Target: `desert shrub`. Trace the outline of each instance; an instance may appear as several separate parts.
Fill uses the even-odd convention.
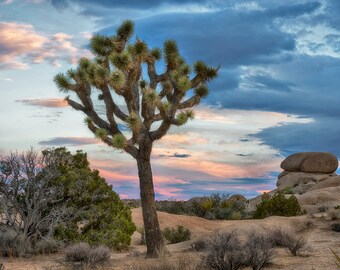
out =
[[[33,252],[36,254],[48,254],[56,252],[63,246],[62,242],[56,240],[56,239],[49,237],[47,238],[41,239],[37,242],[35,243]]]
[[[231,219],[232,213],[233,215],[233,210],[231,209],[231,205],[230,207],[218,207],[214,208],[212,212],[214,215],[215,219],[222,220],[224,220]]]
[[[201,251],[206,250],[207,246],[207,245],[206,241],[205,241],[201,239],[199,240],[198,240],[191,244],[192,249],[196,251]]]
[[[235,212],[232,213],[230,217],[231,220],[241,220],[242,216],[240,212],[235,211]]]
[[[333,223],[331,226],[332,231],[339,232],[340,232],[340,223]]]
[[[203,263],[208,269],[219,270],[237,270],[245,263],[244,259],[242,246],[235,231],[231,232],[219,233],[212,237],[208,244],[208,251]]]
[[[286,194],[293,194],[294,192],[293,191],[293,187],[287,186],[283,189],[283,193]]]
[[[318,207],[319,212],[321,213],[325,212],[329,209],[328,206],[324,205],[322,205]]]
[[[338,269],[340,269],[340,256],[335,253],[332,249],[330,249],[335,258],[335,262],[336,264]]]
[[[280,216],[294,216],[302,214],[301,208],[299,203],[296,197],[292,195],[287,199],[282,192],[278,192],[271,197],[265,193],[262,197],[261,203],[257,205],[254,213],[253,218],[258,219],[264,218],[266,217],[275,215]]]
[[[156,201],[157,210],[160,211],[169,213],[174,214],[190,214],[190,207],[188,207],[189,203],[185,201],[166,200],[162,201]]]
[[[212,237],[208,244],[208,251],[202,262],[203,266],[209,269],[220,270],[235,270],[250,266],[254,270],[258,270],[263,269],[266,265],[270,263],[273,257],[274,253],[272,244],[268,235],[256,234],[256,232],[251,232],[250,236],[247,237],[244,243],[241,242],[235,230],[231,232],[219,233]]]
[[[140,226],[142,227],[137,227],[136,231],[140,233],[141,234],[140,245],[145,245],[146,243],[145,235],[145,231],[144,226]]]
[[[185,241],[190,240],[191,234],[190,230],[186,228],[185,228],[181,225],[177,226],[177,229],[168,227],[166,227],[162,232],[162,234],[167,241],[171,244],[173,244]]]
[[[5,229],[0,231],[0,252],[1,256],[8,257],[19,257],[32,253],[32,246],[30,242],[26,239],[25,238],[23,234],[15,232],[15,231],[9,228],[5,228]]]
[[[76,263],[86,264],[91,265],[102,264],[108,261],[110,257],[110,250],[106,247],[102,246],[94,247],[91,248],[88,243],[86,243],[82,242],[69,247],[65,250],[65,257],[67,262]]]
[[[273,245],[278,247],[282,247],[286,248],[295,256],[302,255],[300,254],[309,250],[309,247],[306,238],[294,232],[289,230],[285,230],[281,228],[278,228],[270,232],[270,239]]]
[[[268,235],[255,234],[251,234],[243,247],[244,251],[245,261],[246,261],[245,265],[250,266],[254,270],[258,270],[263,269],[266,265],[270,263],[274,255],[274,252],[272,244]]]
[[[333,208],[335,209],[340,209],[340,205],[338,205]]]

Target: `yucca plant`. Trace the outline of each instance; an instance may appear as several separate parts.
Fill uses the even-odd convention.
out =
[[[90,42],[90,47],[94,56],[93,59],[84,58],[80,59],[78,67],[68,71],[64,74],[60,73],[55,76],[54,80],[60,91],[73,93],[78,97],[79,102],[69,97],[65,99],[71,107],[87,115],[85,123],[95,136],[111,147],[123,150],[132,156],[137,162],[142,206],[148,257],[157,257],[164,251],[164,244],[158,221],[156,210],[153,180],[150,158],[154,141],[161,139],[167,133],[171,126],[181,126],[194,117],[194,112],[191,108],[199,104],[208,93],[207,82],[215,78],[218,72],[218,68],[208,66],[201,61],[196,62],[193,69],[189,65],[179,51],[176,41],[168,40],[164,42],[163,52],[160,48],[149,48],[146,42],[137,38],[134,42],[129,42],[134,33],[134,21],[126,20],[117,29],[115,35],[107,36],[98,34],[93,36]],[[156,62],[163,58],[166,66],[163,73],[159,74],[156,70]],[[94,102],[102,103],[105,107],[106,113],[104,118],[96,109]],[[118,105],[115,98],[118,94],[125,103],[126,109]],[[142,65],[147,65],[148,80],[142,78]],[[121,122],[125,123],[131,133],[121,130]],[[94,101],[93,91],[98,91],[98,101]]]

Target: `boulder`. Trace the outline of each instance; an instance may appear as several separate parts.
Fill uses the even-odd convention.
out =
[[[239,194],[235,194],[231,196],[228,200],[228,201],[233,202],[245,202],[247,201],[246,197],[242,196],[244,195]]]
[[[303,153],[298,153],[288,156],[281,164],[281,168],[285,170],[285,171],[294,172],[319,173],[330,174],[336,171],[338,167],[338,162],[337,157],[330,153],[324,152],[301,152]]]
[[[312,153],[302,162],[301,167],[301,171],[305,172],[314,173],[333,173],[337,170],[338,166],[338,161],[337,157],[330,153],[318,153],[314,152],[316,153]]]
[[[282,161],[280,166],[283,170],[293,172],[299,172],[301,167],[302,162],[305,160],[310,153],[311,152],[305,152],[301,153],[296,153],[289,156],[285,159]]]

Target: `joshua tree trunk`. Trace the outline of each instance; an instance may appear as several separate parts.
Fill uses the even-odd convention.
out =
[[[165,247],[164,243],[160,229],[156,210],[155,197],[152,172],[150,160],[151,149],[152,147],[151,143],[149,144],[145,144],[141,148],[137,160],[139,178],[140,186],[140,193],[142,208],[143,217],[144,223],[145,235],[147,247],[147,257],[159,257],[164,251]]]

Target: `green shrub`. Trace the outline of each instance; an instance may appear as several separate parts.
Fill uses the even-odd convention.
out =
[[[168,227],[165,228],[162,232],[163,237],[171,244],[173,244],[185,241],[190,240],[191,234],[191,233],[189,229],[185,228],[181,225],[177,226],[177,229]]]
[[[284,188],[283,193],[284,194],[293,194],[294,192],[293,193],[293,188],[289,186],[288,186]]]
[[[253,218],[258,219],[264,218],[270,216],[294,216],[302,214],[301,208],[299,203],[296,197],[292,195],[287,199],[282,192],[278,192],[272,197],[265,193],[262,197],[261,203],[257,205],[254,213]]]

